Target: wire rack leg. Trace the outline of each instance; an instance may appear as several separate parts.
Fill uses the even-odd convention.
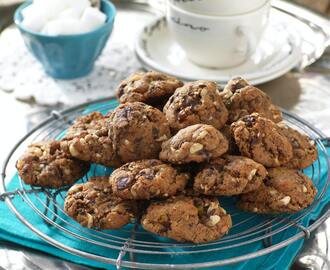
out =
[[[129,241],[131,240],[128,240],[123,246],[118,255],[116,262],[116,269],[118,270],[122,269],[121,264],[122,264],[122,260],[126,253],[126,250],[129,246]]]
[[[298,224],[295,224],[293,225],[303,231],[305,235],[305,239],[307,240],[309,239],[311,235],[311,231],[307,228],[302,225]]]
[[[50,203],[50,200],[48,196],[46,196],[46,206],[43,212],[44,215],[47,216]]]
[[[131,239],[131,241],[135,239],[137,228],[138,230],[138,222],[135,222],[132,232]],[[134,253],[130,251],[129,254],[130,261],[134,262],[135,260],[135,255]],[[133,247],[133,245],[130,246]]]
[[[51,200],[53,201],[52,206],[53,204],[53,209],[54,215],[53,213],[52,221],[56,222],[58,210],[57,207],[56,198],[60,191],[61,193],[62,189],[55,191],[52,195],[51,191],[49,191],[45,189],[43,189],[43,191],[46,195],[46,199],[45,206],[43,213],[43,215],[47,216],[47,213],[48,215]],[[50,224],[46,222],[47,225],[52,225]]]
[[[266,248],[270,247],[271,245],[272,247],[272,236],[269,236],[263,239],[263,246]],[[265,234],[269,234],[271,231],[271,225],[270,228],[268,228],[265,232]]]
[[[131,247],[132,240],[136,239],[135,238],[135,234],[139,223],[135,222],[133,229],[132,229],[130,238],[125,242],[118,255],[116,262],[116,269],[120,270],[121,268],[122,270],[121,266],[123,257],[126,255],[127,249],[129,247]],[[133,252],[129,252],[129,257],[131,261],[135,261],[135,257]]]
[[[53,209],[53,214],[52,221],[55,222],[56,222],[58,215],[58,209],[57,196],[63,191],[68,189],[70,187],[66,186],[55,191],[51,191],[46,189],[41,189],[46,195],[46,200],[45,207],[43,213],[43,215],[47,216],[47,214],[48,214],[51,201],[54,203],[52,203]],[[46,222],[47,225],[52,225],[50,224]]]
[[[68,125],[69,125],[69,126],[73,124],[73,121],[69,119],[68,120],[66,116],[62,116],[64,115],[60,112],[56,110],[54,110],[51,112],[51,116],[55,119],[60,120],[64,122]]]
[[[69,187],[70,186],[67,186],[63,187],[57,190],[51,195],[51,199],[53,200],[53,206],[54,214],[52,220],[54,222],[56,222],[58,214],[58,209],[57,196],[62,192],[68,189]]]
[[[56,222],[58,214],[58,209],[56,201],[56,195],[54,194],[52,198],[53,202],[54,200],[53,206],[54,214],[52,220],[54,222]]]

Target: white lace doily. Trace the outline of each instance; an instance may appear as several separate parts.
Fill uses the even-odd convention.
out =
[[[38,104],[49,105],[63,104],[68,105],[73,105],[101,97],[113,95],[114,89],[122,79],[131,73],[141,68],[131,49],[126,44],[109,42],[101,55],[95,64],[94,70],[86,77],[73,80],[57,80],[52,78],[45,74],[39,62],[28,52],[18,31],[13,28],[4,33],[11,36],[1,39],[6,41],[8,44],[1,44],[0,61],[0,88],[6,91],[13,91],[17,99],[24,100],[29,100],[34,99]]]

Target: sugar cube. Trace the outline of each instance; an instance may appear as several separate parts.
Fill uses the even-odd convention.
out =
[[[60,13],[57,17],[57,18],[76,19],[80,19],[81,15],[77,9],[72,8],[68,8],[66,9],[61,12]]]
[[[73,9],[81,16],[86,8],[90,7],[91,5],[90,1],[88,0],[72,0],[68,1],[68,7]]]
[[[32,5],[32,4],[28,6],[21,11],[21,13],[23,17],[23,19],[30,16],[36,16],[39,12],[35,5]]]
[[[72,1],[71,0],[67,1],[68,0],[46,0],[48,1],[42,0],[41,1],[37,1],[34,5],[38,8],[39,12],[44,14],[49,20],[55,19],[59,14],[61,12],[67,8],[68,8],[68,2]]]
[[[101,26],[106,20],[106,15],[104,14],[96,8],[92,7],[90,0],[33,0],[33,3],[27,7],[22,11],[23,19],[22,25],[34,31],[49,35],[67,35],[81,33],[91,31]]]
[[[106,22],[106,15],[100,11],[96,8],[89,7],[87,8],[86,8],[81,18],[81,21],[84,26],[87,30],[87,31],[91,31],[99,27]]]
[[[44,27],[41,29],[40,33],[47,35],[48,35],[48,23],[46,23]]]
[[[76,19],[65,19],[61,19],[53,20],[48,22],[45,29],[44,29],[47,33],[49,35],[68,35],[81,33],[81,31],[80,22]]]
[[[37,32],[41,31],[41,30],[47,22],[47,18],[42,14],[37,14],[33,16],[27,16],[23,19],[22,24],[24,27],[30,30]]]

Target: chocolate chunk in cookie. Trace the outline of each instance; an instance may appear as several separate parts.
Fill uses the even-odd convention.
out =
[[[218,129],[222,128],[226,122],[228,117],[228,112],[222,100],[216,83],[207,81],[201,81],[203,80],[185,84],[183,87],[177,89],[174,94],[170,98],[164,107],[163,111],[173,131],[177,131],[188,126],[196,124],[208,124],[213,126]]]
[[[267,172],[264,166],[248,158],[239,156],[226,156],[224,157],[213,160],[209,163],[204,165],[194,179],[194,190],[199,193],[207,195],[218,196],[231,196],[249,192],[258,189],[267,175]]]
[[[44,141],[31,144],[23,155],[17,162],[16,166],[19,175],[24,182],[31,185],[52,188],[59,188],[63,186],[70,185],[85,175],[89,169],[89,165],[72,157],[71,155],[61,149],[61,143],[57,141]]]
[[[203,124],[198,124],[191,126],[187,127],[181,130],[174,136],[170,139],[162,144],[162,150],[160,154],[160,159],[174,164],[184,164],[192,162],[196,162],[201,163],[220,156],[227,152],[228,148],[228,142],[226,138],[216,129],[212,126]]]
[[[69,128],[66,135],[62,141],[62,145],[66,146],[70,154],[80,160],[87,161],[93,163],[101,164],[109,167],[118,165],[115,159],[112,141],[109,136],[109,129],[111,124],[108,116],[104,116],[98,112],[95,112],[79,118],[75,121],[74,125]]]
[[[153,159],[151,160],[144,160],[128,163],[117,169],[113,172],[110,178],[114,195],[126,199],[136,199],[134,200],[157,198],[162,198],[175,195],[177,193],[183,191],[189,179],[189,175],[186,173],[181,173],[173,167],[158,160]]]
[[[268,175],[260,188],[247,194],[241,195],[238,205],[242,210],[260,213],[272,214],[283,213],[295,213],[311,205],[317,193],[317,191],[312,182],[307,176],[297,170],[281,167],[279,168],[273,168],[268,170]]]
[[[140,102],[130,103],[122,104],[114,110],[110,117],[111,124],[109,134],[112,141],[116,159],[119,160],[121,164],[137,160],[158,158],[162,142],[167,140],[171,136],[168,123],[162,112],[155,108]]]
[[[275,123],[268,119],[263,117],[256,113],[245,116],[231,125],[231,131],[242,155],[250,158],[268,167],[278,167],[286,164],[293,156],[293,152],[291,144],[287,137],[286,137],[281,133],[279,128]]]
[[[118,198],[112,194],[111,186],[109,181],[109,177],[105,176],[106,177],[93,177],[88,182],[81,184],[76,184],[70,188],[65,199],[64,209],[67,214],[78,222],[83,226],[90,228],[105,229],[117,229],[122,227],[131,222],[135,218],[136,212],[136,207],[135,202]]]
[[[226,106],[229,112],[228,121],[230,123],[234,122],[244,116],[255,112],[275,122],[279,122],[283,119],[280,111],[275,105],[271,103],[269,96],[257,88],[248,84],[248,82],[241,78],[236,78],[228,82],[228,83],[221,95]]]
[[[183,86],[183,82],[175,78],[156,71],[151,71],[145,73],[141,72],[133,74],[129,77],[120,83],[120,84],[116,90],[117,99],[118,99],[120,103],[135,102],[141,102],[158,107],[162,107],[166,103],[168,99],[174,92],[179,87]]]
[[[151,205],[147,208],[146,213],[142,218],[141,223],[144,229],[161,236],[166,237],[182,242],[188,242],[199,243],[213,241],[219,239],[228,232],[232,225],[231,217],[224,209],[220,207],[218,200],[215,198],[203,198],[183,196],[178,196],[164,201],[151,203]]]
[[[315,142],[305,135],[289,127],[283,123],[279,123],[278,125],[282,134],[288,138],[291,143],[293,150],[293,158],[285,166],[290,168],[303,169],[313,164],[314,161],[317,160],[318,154],[317,148]]]

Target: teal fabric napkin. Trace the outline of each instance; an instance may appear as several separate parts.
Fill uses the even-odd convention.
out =
[[[94,267],[108,269],[115,269],[115,266],[82,258],[68,253],[54,247],[45,242],[19,221],[9,209],[6,204],[0,202],[0,238],[12,242],[38,250],[51,254],[69,261]],[[73,237],[59,230],[55,227],[46,224],[41,217],[31,210],[28,204],[32,202],[41,211],[46,200],[45,195],[38,192],[35,196],[29,196],[31,202],[22,200],[21,196],[16,196],[12,201],[20,213],[34,226],[44,233],[61,243],[80,250],[112,258],[117,258],[119,250],[93,245],[85,241]],[[181,256],[167,256],[135,254],[135,260],[139,262],[169,263],[188,264],[218,260],[237,256],[263,249],[263,245],[262,241],[258,241],[240,248],[238,240],[232,243],[238,245],[229,250],[218,252],[203,252],[204,246],[198,247],[200,253]],[[204,269],[247,269],[251,270],[268,269],[288,269],[292,263],[296,255],[302,247],[304,240],[301,239],[288,246],[266,255],[239,263],[233,265]],[[59,210],[58,214],[60,218],[56,219],[56,224],[68,229],[72,232],[85,237],[92,231],[82,227]],[[313,222],[320,214],[330,198],[330,190],[328,189],[321,200],[317,203],[315,208],[298,223],[306,227]],[[319,173],[320,179],[316,185],[320,191],[327,181],[327,174],[325,156],[320,156],[321,163],[315,165],[315,171],[309,168],[304,172],[308,175]],[[167,243],[172,241],[157,236],[149,233],[145,234],[142,228],[138,228],[137,240],[151,241]],[[236,233],[245,227],[250,227],[254,224],[261,224],[264,220],[268,220],[269,216],[260,215],[244,224],[232,229],[228,237],[232,234]],[[276,235],[272,240],[274,244],[278,243],[296,234],[300,229],[294,226]],[[220,202],[229,213],[237,212],[232,198],[220,198]],[[7,186],[7,190],[12,191],[22,188],[18,177],[16,174]],[[127,237],[130,233],[133,225],[127,225],[124,230],[111,231],[111,234],[120,237]],[[111,169],[100,166],[93,165],[90,171],[94,171],[98,175],[106,175],[111,173]],[[241,213],[238,218],[233,217],[234,224],[238,224],[239,219],[245,219],[250,213]],[[59,205],[63,205],[63,199],[66,192],[64,191],[56,197],[56,201]],[[88,113],[99,108],[99,107],[90,107],[85,111]],[[91,234],[88,238],[92,240],[98,240]],[[49,211],[47,214],[51,220],[53,214]],[[127,260],[129,256],[125,255],[124,259]],[[257,234],[251,238],[261,236]],[[177,247],[175,251],[181,251]],[[83,230],[83,235],[80,230]]]

